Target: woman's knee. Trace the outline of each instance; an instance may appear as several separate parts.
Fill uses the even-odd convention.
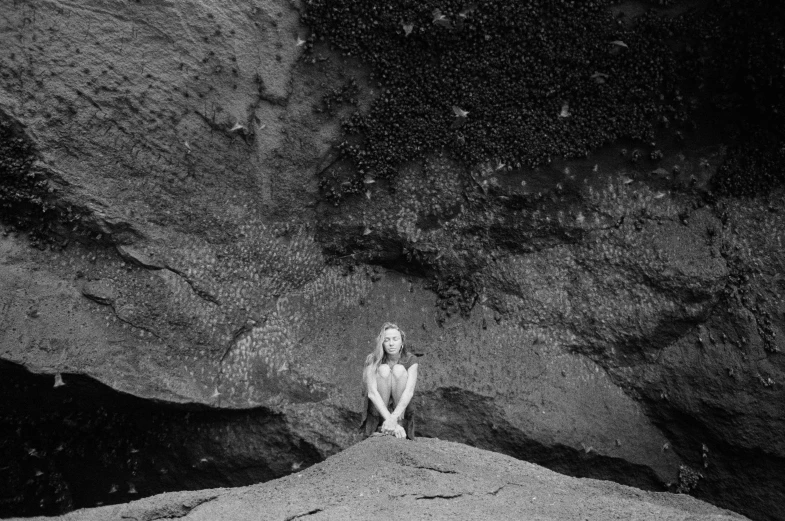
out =
[[[408,376],[408,373],[406,369],[403,365],[398,364],[394,366],[392,370],[392,374],[395,379],[400,379]]]
[[[377,376],[383,378],[383,379],[387,379],[391,376],[391,371],[389,366],[385,364],[381,364],[378,368],[376,372]]]

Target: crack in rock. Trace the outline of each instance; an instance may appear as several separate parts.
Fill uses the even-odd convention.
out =
[[[424,466],[412,466],[414,467],[412,468],[429,470],[441,473],[450,474],[458,474],[458,472],[453,470],[449,470],[432,467]]]
[[[108,305],[118,320],[132,327],[146,332],[150,334],[161,342],[165,344],[165,339],[163,338],[152,329],[135,323],[128,319],[123,317],[118,311],[114,303],[107,304]]]
[[[146,254],[140,250],[131,246],[123,245],[117,245],[116,249],[118,253],[125,261],[150,270],[158,270],[163,269],[166,267],[163,262],[155,259],[150,255]]]
[[[117,299],[118,295],[117,292],[111,284],[98,280],[100,281],[89,281],[84,284],[81,289],[81,292],[83,296],[101,305],[108,306],[112,306]]]
[[[212,501],[220,497],[216,495],[207,497],[194,499],[190,501],[187,501],[178,506],[170,505],[153,509],[149,511],[136,514],[125,513],[121,514],[121,519],[128,519],[136,521],[157,521],[169,519],[176,519],[184,517],[191,513],[195,508]]]
[[[488,493],[490,495],[496,496],[497,495],[505,488],[510,485],[522,487],[523,485],[517,483],[509,482],[508,482],[493,491]]]
[[[312,510],[293,515],[285,518],[284,521],[292,521],[292,520],[304,517],[315,514],[324,510],[321,508],[317,508]]]
[[[494,496],[498,495],[500,491],[504,489],[507,485],[502,485],[502,486],[495,490],[489,493],[489,495],[493,495]]]
[[[416,500],[420,500],[424,499],[428,500],[437,499],[452,499],[460,497],[464,495],[462,492],[457,494],[453,494],[451,495],[447,494],[425,495],[421,495],[415,498]]]
[[[196,295],[206,301],[220,307],[221,303],[218,298],[198,286],[182,271],[167,265],[166,264],[165,269],[181,277],[191,288]]]

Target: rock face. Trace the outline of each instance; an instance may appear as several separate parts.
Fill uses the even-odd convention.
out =
[[[662,157],[632,163],[615,148],[596,150],[590,158],[509,171],[493,164],[463,165],[435,151],[400,165],[394,180],[377,180],[335,206],[322,199],[317,180],[326,171],[336,179],[350,166],[331,149],[346,109],[323,111],[324,96],[355,80],[357,109],[366,110],[380,93],[359,63],[327,49],[305,55],[297,5],[282,0],[257,3],[81,2],[79,6],[54,1],[5,3],[0,9],[1,64],[0,103],[4,234],[0,238],[0,348],[2,377],[3,481],[0,515],[48,514],[170,490],[243,484],[278,477],[359,442],[360,368],[383,321],[399,322],[422,357],[419,434],[457,441],[532,461],[572,475],[608,479],[651,490],[681,490],[760,520],[783,518],[785,498],[776,484],[785,480],[783,326],[785,199],[780,188],[758,198],[719,198],[705,193],[725,149],[704,136],[663,147]],[[83,479],[73,469],[87,457],[96,478]]]
[[[169,493],[122,505],[82,510],[60,517],[65,521],[78,521],[134,519],[148,521],[158,519],[215,520],[294,519],[304,517],[320,520],[348,520],[398,516],[410,519],[530,519],[579,519],[601,520],[615,518],[650,520],[730,521],[748,519],[683,495],[648,492],[604,481],[566,477],[538,466],[502,455],[436,439],[421,439],[415,442],[381,436],[370,438],[304,471],[268,483],[233,490],[217,489],[188,493]]]

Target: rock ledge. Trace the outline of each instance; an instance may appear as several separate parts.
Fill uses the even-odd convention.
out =
[[[306,518],[310,520],[399,518],[404,519],[442,518],[447,519],[567,519],[606,520],[611,519],[715,521],[748,519],[685,495],[648,492],[606,481],[573,478],[503,455],[433,438],[421,438],[414,442],[377,435],[301,472],[269,482],[248,487],[162,494],[127,504],[76,511],[59,518],[65,521],[78,521],[134,519],[140,521],[173,518],[192,520],[233,521],[268,519],[288,520]]]

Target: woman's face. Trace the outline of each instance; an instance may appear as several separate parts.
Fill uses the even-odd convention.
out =
[[[396,329],[387,329],[384,333],[383,347],[385,351],[388,355],[394,355],[399,354],[402,346],[402,341],[400,332]]]

